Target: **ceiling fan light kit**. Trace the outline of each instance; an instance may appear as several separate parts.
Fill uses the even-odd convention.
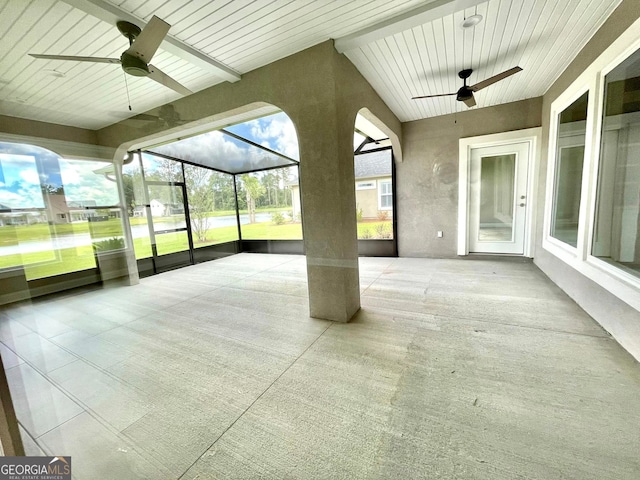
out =
[[[133,76],[141,77],[148,76],[150,72],[147,64],[142,60],[130,54],[126,51],[121,54],[120,61],[121,65],[124,72]]]

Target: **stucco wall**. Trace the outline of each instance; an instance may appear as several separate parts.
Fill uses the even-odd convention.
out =
[[[98,136],[96,131],[56,124],[0,115],[0,132],[19,135],[36,137],[88,144],[98,144]]]
[[[534,263],[610,333],[624,347],[640,361],[640,313],[542,248],[543,226],[544,209],[538,208],[538,230],[536,236],[536,251]],[[551,105],[592,62],[640,16],[640,2],[636,0],[625,0],[609,18],[597,33],[547,92],[543,98],[542,123],[542,153],[539,176],[538,204],[542,207],[545,199]]]
[[[458,190],[459,139],[469,137],[537,127],[541,125],[542,97],[492,107],[472,109],[456,114],[403,123],[403,162],[396,162],[398,242],[399,256],[420,257],[456,257]],[[443,238],[436,238],[439,230],[444,232]]]

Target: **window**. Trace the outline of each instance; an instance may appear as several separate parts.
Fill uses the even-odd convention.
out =
[[[556,159],[553,192],[553,201],[550,236],[574,247],[577,247],[578,231],[578,225],[582,187],[582,177],[585,147],[586,119],[587,115],[588,91],[558,115],[558,123],[556,147]]]
[[[388,210],[392,209],[393,204],[392,203],[392,184],[390,180],[386,181],[379,181],[379,190],[380,200],[379,202],[380,210]]]
[[[603,115],[596,200],[595,224],[593,234],[592,255],[611,263],[635,275],[640,275],[640,49],[605,76],[605,90],[603,104]]]
[[[26,144],[0,142],[0,269],[22,267],[28,280],[43,278],[96,267],[95,249],[122,244],[123,231],[117,186],[113,174],[113,166],[108,162],[89,160],[73,160],[65,159],[46,149]]]
[[[640,308],[640,24],[632,26],[595,59],[574,81],[571,86],[551,103],[544,235],[542,241],[543,248],[575,270],[636,309]]]

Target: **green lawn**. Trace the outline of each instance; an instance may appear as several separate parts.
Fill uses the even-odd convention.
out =
[[[92,245],[24,254],[0,255],[0,269],[24,265],[26,275],[29,280],[96,267]],[[0,247],[16,245],[24,241],[45,241],[57,235],[86,234],[92,227],[92,238],[109,238],[122,235],[121,224],[117,218],[105,222],[68,224],[51,226],[42,224],[7,227],[0,227]],[[242,225],[242,238],[248,240],[265,240],[302,239],[302,227],[300,223],[286,223],[282,225],[276,225],[270,222]],[[176,232],[156,236],[156,247],[160,255],[186,250],[188,246],[187,232]],[[206,242],[193,241],[196,248],[238,240],[237,226],[208,229]],[[358,224],[358,238],[376,238],[376,232],[391,232],[391,221],[383,222],[366,222]],[[133,240],[136,258],[146,258],[153,255],[149,238],[138,238]],[[130,218],[131,224],[144,224],[147,220],[143,218]]]

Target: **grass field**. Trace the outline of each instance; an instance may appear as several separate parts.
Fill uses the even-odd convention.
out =
[[[0,227],[0,269],[24,265],[26,277],[30,280],[97,267],[93,250],[91,245],[21,254],[2,255],[2,246],[18,246],[21,242],[48,241],[57,236],[90,233],[92,238],[98,240],[122,236],[122,228],[119,219],[112,219],[108,221],[90,224],[87,222],[49,226],[45,224],[10,226]],[[242,238],[248,240],[269,240],[302,239],[302,227],[300,223],[286,223],[282,225],[276,225],[270,222],[242,225]],[[156,247],[159,255],[182,251],[188,249],[188,240],[186,232],[175,232],[156,236]],[[207,230],[206,242],[194,242],[195,248],[238,240],[237,226],[229,226]],[[367,222],[358,224],[358,238],[374,238],[377,230],[391,233],[391,221],[384,222]],[[151,244],[148,238],[134,238],[134,251],[138,259],[152,256]],[[146,224],[146,218],[130,218],[132,225]]]

